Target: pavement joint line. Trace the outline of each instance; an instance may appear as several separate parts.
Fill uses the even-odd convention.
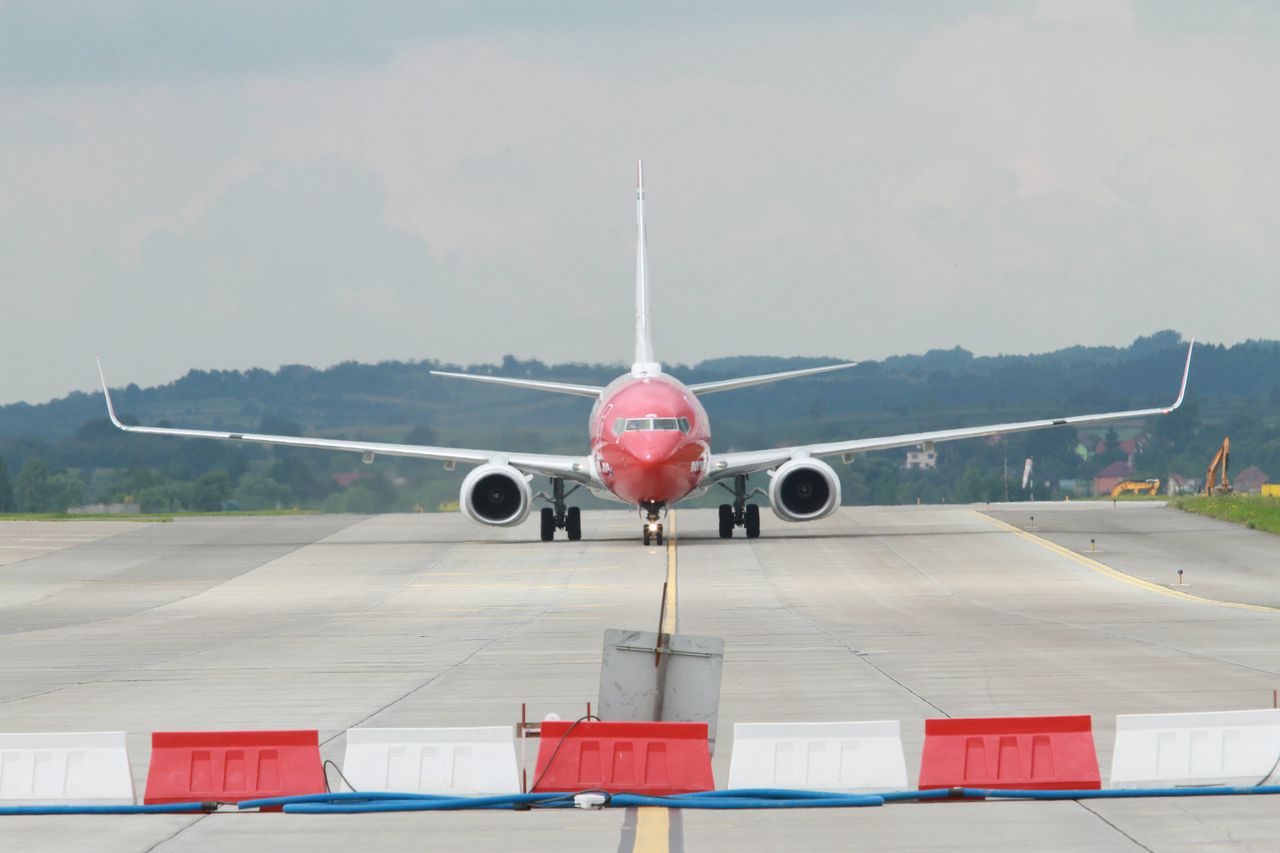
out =
[[[1173,589],[1126,573],[1051,541],[977,510],[970,510],[974,515],[1006,531],[1078,563],[1104,576],[1150,592],[1154,592],[1173,598],[1193,603],[1280,614],[1280,608],[1271,606],[1213,599]]]
[[[345,735],[347,729],[357,727],[399,703],[430,687],[438,680],[450,675],[493,646],[503,642],[547,616],[559,606],[566,590],[572,587],[571,581],[588,550],[584,547],[579,550],[575,561],[569,568],[558,591],[541,611],[513,625],[504,632],[485,641],[455,661],[380,707],[362,716],[331,737],[322,741],[319,746],[323,747]],[[361,611],[372,609],[375,604]],[[431,565],[439,564],[438,560]],[[382,600],[389,600],[390,596]]]
[[[868,653],[863,653],[835,632],[824,627],[815,620],[801,612],[787,601],[776,585],[771,574],[760,559],[759,540],[747,544],[755,566],[777,602],[784,610],[839,646],[849,655],[919,701],[948,719],[952,715],[874,662]],[[919,573],[918,567],[908,561],[886,542],[883,547],[898,559]],[[864,526],[842,514],[843,518],[867,535],[880,539]]]

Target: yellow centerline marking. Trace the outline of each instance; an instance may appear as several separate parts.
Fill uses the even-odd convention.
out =
[[[669,530],[666,534],[667,538],[667,573],[665,589],[666,596],[663,607],[663,619],[661,631],[667,634],[675,634],[678,630],[677,607],[677,559],[675,510],[668,512],[667,523]]]
[[[1118,570],[1051,541],[978,511],[970,510],[974,515],[1004,530],[1076,562],[1102,575],[1142,589],[1185,601],[1202,604],[1273,613],[1280,612],[1278,607],[1212,599],[1176,590],[1164,585],[1142,579]]]
[[[637,824],[634,844],[632,848],[633,853],[665,853],[669,848],[670,816],[667,808],[659,807],[640,807],[637,812]]]

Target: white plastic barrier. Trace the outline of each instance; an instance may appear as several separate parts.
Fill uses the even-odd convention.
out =
[[[768,787],[846,792],[898,790],[908,787],[899,721],[870,721],[864,722],[790,723],[735,723],[728,788],[757,788]]]
[[[103,805],[134,804],[135,793],[124,732],[93,732],[89,733],[0,733],[0,805],[88,804]]]
[[[1134,788],[1203,785],[1254,786],[1275,769],[1280,755],[1280,709],[1170,714],[1116,716],[1116,739],[1110,778],[1111,788]],[[1279,773],[1267,784],[1280,784]]]
[[[491,727],[427,728],[356,728],[347,730],[347,744],[342,770],[351,787],[344,785],[341,790],[376,791],[466,795],[519,793],[520,787],[515,748],[515,729],[511,726]]]

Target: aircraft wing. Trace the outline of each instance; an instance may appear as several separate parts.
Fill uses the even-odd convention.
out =
[[[293,447],[302,447],[359,453],[370,461],[377,455],[397,456],[464,464],[505,463],[525,473],[561,477],[569,481],[602,486],[594,475],[590,457],[427,446],[305,437],[127,425],[121,422],[116,414],[99,358],[98,366],[109,417],[116,427],[127,432],[193,438],[204,438]]]
[[[864,452],[914,446],[931,443],[1041,429],[1066,425],[1085,425],[1167,414],[1177,409],[1184,400],[1194,340],[1188,348],[1180,389],[1176,400],[1168,407],[1113,412],[923,432],[882,437],[864,438],[762,450],[711,454],[705,483],[712,483],[741,474],[747,474],[773,468],[797,457],[849,456]]]

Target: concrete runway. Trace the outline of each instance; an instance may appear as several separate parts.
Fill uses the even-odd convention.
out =
[[[612,627],[654,630],[666,565],[664,549],[638,544],[638,519],[627,512],[587,512],[582,542],[538,543],[535,522],[513,530],[480,529],[457,515],[260,517],[179,520],[170,524],[0,522],[0,732],[128,730],[138,791],[143,791],[151,730],[319,728],[325,757],[341,761],[348,726],[510,725],[526,701],[532,714],[576,717],[597,692],[602,633]],[[1269,708],[1280,679],[1280,612],[1199,601],[1163,586],[1183,566],[1197,596],[1267,604],[1280,602],[1280,539],[1160,508],[1080,504],[1037,511],[1038,540],[967,507],[846,508],[824,522],[789,526],[767,515],[762,539],[719,541],[710,511],[679,511],[681,633],[722,637],[726,644],[715,774],[725,784],[735,721],[901,720],[910,782],[918,772],[924,719],[932,717],[1092,713],[1105,785],[1117,713]],[[1280,801],[1270,797],[1042,803],[947,803],[866,809],[671,813],[670,849],[1135,850],[1275,849],[1280,833]],[[651,843],[626,825],[636,817],[619,810],[327,816],[255,815],[0,818],[4,849],[153,850],[631,850]],[[1096,558],[1151,579],[1121,574],[1072,555],[1080,535],[1107,529]],[[1212,585],[1205,576],[1225,562],[1235,567]],[[1021,505],[1004,517],[1023,526]]]

